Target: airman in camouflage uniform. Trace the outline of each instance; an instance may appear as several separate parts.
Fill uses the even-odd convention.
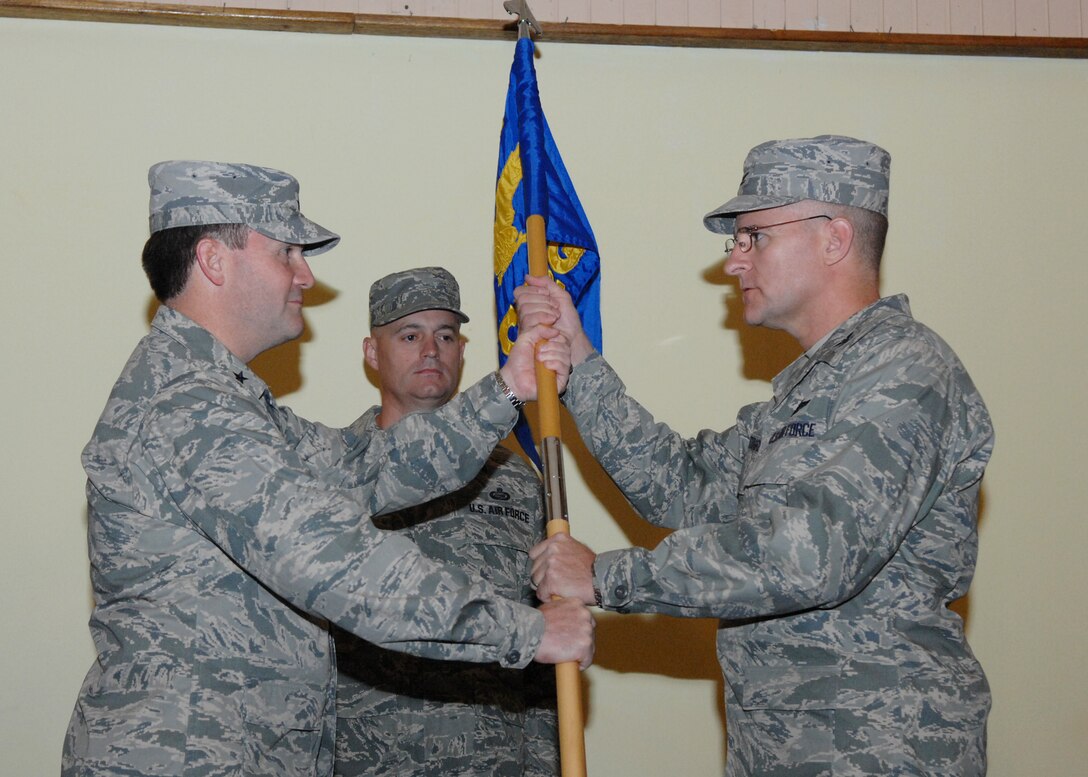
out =
[[[539,596],[572,595],[612,610],[720,618],[718,653],[724,674],[730,776],[984,775],[985,727],[991,700],[987,681],[965,638],[961,618],[947,606],[967,592],[976,561],[979,485],[992,450],[993,430],[986,407],[962,364],[946,343],[912,317],[905,296],[878,298],[879,263],[887,227],[889,154],[877,146],[840,135],[765,143],[749,153],[739,195],[705,217],[709,230],[731,235],[725,269],[739,279],[747,323],[784,329],[796,337],[806,352],[774,378],[772,399],[740,409],[734,428],[683,439],[630,398],[617,375],[581,334],[568,297],[535,281],[518,293],[523,323],[553,320],[571,337],[574,372],[564,399],[590,449],[643,517],[675,531],[653,550],[634,548],[597,554],[569,538],[553,538],[532,550]]]
[[[483,664],[439,661],[390,651],[335,630],[338,674],[335,774],[339,777],[394,775],[401,777],[444,777],[451,775],[490,777],[554,777],[558,772],[557,728],[553,671],[536,663],[522,669]],[[410,538],[428,557],[463,570],[470,578],[487,580],[502,596],[531,605],[536,600],[529,584],[529,549],[544,537],[541,483],[533,469],[517,456],[499,446],[476,478],[462,489],[419,506],[373,519],[378,527]],[[457,281],[443,268],[426,267],[395,273],[374,283],[370,292],[371,335],[363,342],[366,361],[380,378],[382,406],[370,409],[351,427],[362,448],[413,413],[433,411],[450,401],[459,380],[464,344],[458,329],[468,318],[461,310]]]
[[[246,363],[257,354],[302,333],[302,290],[314,283],[305,257],[331,248],[339,238],[301,215],[296,180],[278,171],[244,165],[177,161],[151,168],[151,236],[144,250],[144,267],[162,307],[127,363],[84,452],[89,510],[89,549],[95,604],[90,625],[98,656],[81,689],[64,744],[63,775],[332,775],[335,725],[335,670],[329,621],[368,640],[422,655],[522,667],[531,660],[589,662],[593,620],[568,606],[537,610],[499,595],[488,582],[432,561],[405,537],[376,529],[369,518],[423,503],[470,483],[517,418],[511,400],[534,393],[532,357],[480,381],[434,413],[415,415],[363,445],[351,429],[333,429],[301,419],[279,403]],[[543,360],[563,376],[570,354],[561,337],[553,337]],[[529,340],[558,334],[539,329]]]

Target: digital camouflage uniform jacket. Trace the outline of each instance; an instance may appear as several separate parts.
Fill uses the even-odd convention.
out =
[[[427,560],[407,539],[374,528],[370,516],[430,500],[471,480],[515,421],[515,411],[489,376],[435,413],[411,417],[368,447],[356,446],[350,430],[335,430],[305,421],[275,403],[266,385],[203,328],[164,306],[125,366],[84,454],[89,506],[89,550],[95,605],[90,625],[98,656],[82,686],[65,739],[63,775],[332,775],[336,673],[326,619],[369,640],[428,655],[523,666],[532,658],[543,632],[543,617],[533,609],[501,598],[485,582]],[[355,488],[336,488],[347,472],[367,472]]]
[[[741,409],[735,427],[683,440],[628,397],[618,377],[597,354],[574,370],[565,398],[588,445],[640,514],[656,524],[677,530],[652,551],[638,548],[601,553],[594,566],[595,581],[609,610],[721,618],[717,650],[724,674],[729,751],[727,775],[746,775],[980,775],[985,773],[985,724],[991,700],[987,682],[964,637],[962,621],[947,605],[967,592],[977,557],[976,525],[980,482],[992,449],[993,431],[987,409],[958,358],[938,336],[912,318],[905,296],[881,299],[848,320],[773,379],[774,399]]]
[[[440,661],[392,652],[336,630],[338,681],[335,774],[339,777],[394,775],[401,777],[554,777],[558,772],[558,750],[553,667],[533,664],[521,670],[486,664]],[[497,448],[478,476],[463,489],[422,505],[373,519],[379,527],[408,537],[430,558],[461,569],[472,579],[484,579],[505,597],[532,605],[536,598],[530,587],[528,550],[545,536],[540,478],[531,467],[509,450]],[[381,408],[373,408],[351,427],[363,448],[387,432],[379,429],[374,421]]]

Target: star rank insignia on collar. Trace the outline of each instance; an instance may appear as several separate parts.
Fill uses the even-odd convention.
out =
[[[233,374],[235,378],[240,384],[244,385],[244,382],[249,378],[245,375],[243,371],[238,372]]]

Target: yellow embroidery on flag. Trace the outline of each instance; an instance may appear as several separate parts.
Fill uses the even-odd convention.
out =
[[[527,235],[519,231],[513,222],[514,216],[513,195],[522,178],[519,147],[515,147],[514,151],[510,154],[497,183],[496,204],[494,230],[494,269],[497,282],[501,285],[504,274],[509,267],[517,250],[527,241]]]
[[[571,246],[565,246],[558,244],[548,243],[548,259],[549,265],[554,272],[562,274],[569,273],[579,262],[585,253],[585,249]],[[560,256],[560,250],[562,250],[565,256]]]
[[[518,319],[515,308],[511,305],[508,309],[498,327],[498,341],[504,355],[509,356],[513,344],[510,338],[510,330],[517,326]]]

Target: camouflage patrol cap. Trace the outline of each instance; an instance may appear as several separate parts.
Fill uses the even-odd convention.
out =
[[[459,285],[451,273],[440,267],[423,267],[390,274],[373,283],[370,290],[370,323],[372,328],[382,326],[408,315],[425,310],[447,310],[455,314],[462,323],[470,320],[460,309]]]
[[[298,181],[286,173],[273,169],[244,164],[186,160],[161,161],[151,167],[148,176],[150,188],[150,230],[152,234],[168,228],[220,224],[244,224],[265,236],[286,243],[303,246],[304,255],[314,255],[329,250],[339,242],[339,236],[304,217],[300,210]]]
[[[877,145],[845,136],[825,135],[819,137],[770,141],[754,147],[745,160],[743,177],[737,196],[704,216],[704,224],[710,231],[721,234],[733,234],[735,227],[735,217],[742,213],[783,206],[804,200],[814,200],[863,208],[888,216],[890,153]]]

